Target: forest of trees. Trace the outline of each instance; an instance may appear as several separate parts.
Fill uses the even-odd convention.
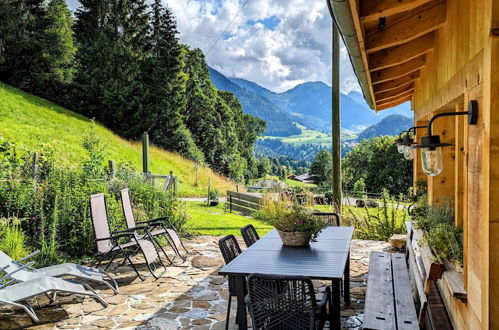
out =
[[[258,135],[265,130],[265,121],[244,113],[238,99],[231,93],[217,90],[210,80],[207,63],[200,49],[191,49],[179,43],[175,20],[170,10],[159,0],[150,1],[142,0],[81,0],[74,19],[64,0],[9,0],[0,2],[0,80],[4,82],[50,100],[98,121],[122,136],[131,139],[138,139],[144,132],[148,132],[154,144],[194,160],[206,163],[215,170],[241,182],[256,175],[258,163],[253,155],[253,147]]]

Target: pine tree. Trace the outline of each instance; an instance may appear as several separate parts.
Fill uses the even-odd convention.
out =
[[[163,6],[160,0],[155,0],[152,6],[151,17],[150,54],[145,69],[150,98],[142,112],[135,113],[137,124],[129,135],[137,135],[144,131],[149,131],[153,142],[166,149],[177,152],[189,158],[200,161],[204,160],[202,154],[193,141],[190,131],[185,126],[181,112],[186,103],[185,94],[185,76],[182,71],[182,66],[180,58],[183,50],[178,41],[177,36],[176,24],[171,11]]]
[[[112,129],[123,135],[127,136],[132,125],[130,121],[135,112],[142,112],[148,96],[147,90],[144,86],[144,63],[147,59],[148,49],[149,18],[144,0],[83,0],[77,13],[76,34],[79,45],[77,56],[79,65],[75,79],[76,85],[76,96],[81,98],[79,106],[81,112],[88,116],[95,117]]]
[[[73,26],[73,20],[65,0],[51,0],[48,4],[46,12],[48,23],[44,38],[45,39],[44,52],[43,56],[48,61],[49,69],[45,74],[45,80],[52,81],[59,83],[71,83],[74,75],[74,59],[76,48],[74,42],[72,26]]]
[[[1,7],[2,11],[7,11],[2,13],[2,20],[0,24],[0,34],[2,35],[3,61],[0,67],[0,80],[10,84],[16,87],[30,91],[34,91],[38,85],[40,75],[48,71],[48,61],[43,57],[44,41],[44,33],[48,26],[46,11],[43,0],[14,0],[3,2]]]

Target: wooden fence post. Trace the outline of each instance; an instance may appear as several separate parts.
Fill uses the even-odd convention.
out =
[[[149,137],[147,133],[142,134],[142,144],[143,164],[143,173],[150,173],[150,166],[149,147]]]
[[[116,170],[115,161],[113,160],[109,160],[108,162],[108,166],[110,175],[110,179],[114,179],[116,175]]]
[[[37,189],[38,178],[39,162],[39,154],[36,152],[34,152],[33,155],[33,172],[34,186],[35,192]]]
[[[211,177],[209,177],[208,184],[208,188],[207,201],[207,205],[210,205],[210,197],[211,181]]]
[[[198,187],[199,185],[198,176],[199,164],[196,160],[195,165],[195,186]]]

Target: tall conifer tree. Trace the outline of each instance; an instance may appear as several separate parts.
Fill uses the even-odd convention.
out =
[[[130,125],[129,119],[133,118],[134,112],[141,112],[147,97],[144,82],[143,68],[147,57],[149,25],[149,18],[144,0],[83,0],[77,14],[76,34],[79,45],[77,56],[79,63],[78,73],[75,78],[77,90],[77,94],[82,96],[80,111],[89,116],[95,117],[112,129],[123,135],[128,136]]]
[[[153,142],[169,150],[178,152],[183,155],[192,159],[203,160],[202,154],[195,144],[189,131],[185,125],[180,110],[185,107],[186,102],[185,95],[185,75],[182,71],[180,57],[183,50],[179,44],[177,36],[176,23],[170,10],[162,5],[161,0],[155,0],[152,5],[151,18],[150,53],[145,70],[147,79],[149,101],[142,111],[136,113],[136,122],[142,124],[134,126],[135,136],[145,130],[149,131]]]

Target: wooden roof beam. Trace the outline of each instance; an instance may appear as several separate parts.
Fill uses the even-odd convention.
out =
[[[371,80],[373,85],[385,82],[402,77],[408,74],[416,71],[420,69],[426,65],[425,54],[418,57],[403,64],[395,66],[385,69],[377,71],[371,73]]]
[[[420,72],[419,70],[399,78],[387,81],[386,82],[374,85],[374,93],[378,93],[391,90],[396,89],[411,83],[420,77]]]
[[[369,57],[369,71],[375,71],[404,63],[428,52],[434,48],[434,33],[430,33],[404,44],[389,48],[376,53],[371,54]]]
[[[377,99],[377,103],[381,104],[390,102],[394,102],[400,99],[404,98],[408,96],[412,96],[414,93],[414,88],[411,89],[407,91],[390,97],[386,97],[382,99]]]
[[[426,8],[419,12],[406,17],[388,25],[383,29],[365,36],[366,44],[366,53],[372,53],[387,48],[403,44],[429,33],[439,28],[445,23],[446,17],[446,3],[443,1]]]
[[[376,109],[377,110],[383,110],[391,108],[405,102],[410,101],[411,101],[413,96],[411,94],[410,96],[406,96],[400,99],[395,101],[391,101],[383,103],[377,104]]]
[[[388,91],[377,93],[375,95],[376,103],[380,102],[387,99],[395,97],[399,95],[410,91],[414,91],[414,82],[411,82],[411,83],[405,86],[399,87],[399,88]]]
[[[382,17],[385,17],[402,12],[414,9],[432,0],[359,0],[359,10],[360,20],[364,22],[369,21],[373,21],[378,19]]]

